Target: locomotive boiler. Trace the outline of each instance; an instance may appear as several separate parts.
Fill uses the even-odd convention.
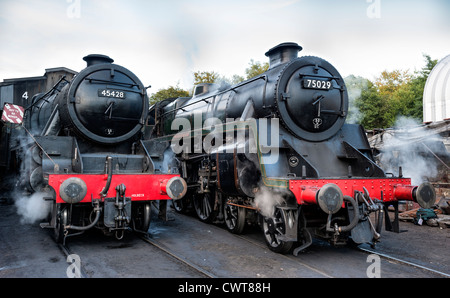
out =
[[[155,160],[156,168],[177,167],[188,184],[188,195],[175,203],[176,209],[182,211],[189,203],[193,206],[199,218],[204,221],[223,222],[232,233],[241,233],[247,224],[261,225],[268,248],[276,252],[285,253],[292,249],[295,255],[312,243],[312,237],[320,237],[335,245],[345,244],[350,240],[356,243],[374,243],[379,240],[384,213],[387,230],[398,230],[398,217],[391,221],[386,211],[389,204],[398,212],[398,200],[414,200],[427,209],[435,203],[434,187],[427,183],[413,187],[409,178],[403,177],[400,169],[398,174],[386,173],[375,163],[364,129],[359,125],[345,123],[348,110],[348,94],[343,78],[331,64],[321,58],[309,56],[298,57],[298,52],[303,49],[296,43],[282,43],[269,50],[266,55],[270,60],[270,67],[265,73],[233,86],[219,86],[212,84],[197,85],[191,98],[168,99],[152,106],[151,113],[155,126],[150,146],[158,156],[170,156],[174,161],[170,164]],[[375,219],[369,216],[375,212]]]
[[[51,205],[51,214],[47,223],[41,224],[42,227],[53,229],[57,241],[62,241],[68,236],[79,234],[93,227],[101,229],[107,234],[115,234],[116,238],[122,238],[126,230],[148,232],[151,216],[151,202],[158,200],[180,199],[187,190],[185,181],[175,172],[165,172],[156,170],[143,137],[147,126],[148,108],[148,99],[145,87],[134,73],[119,65],[114,64],[110,57],[102,55],[90,55],[83,58],[88,65],[69,82],[63,77],[48,93],[35,95],[30,106],[26,108],[22,133],[16,137],[17,145],[13,150],[20,166],[22,188],[28,189],[30,193],[39,192]]]

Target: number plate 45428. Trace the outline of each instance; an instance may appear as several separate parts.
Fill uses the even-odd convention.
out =
[[[122,90],[106,89],[99,89],[98,92],[98,96],[101,97],[108,97],[124,99],[126,98],[126,92]]]

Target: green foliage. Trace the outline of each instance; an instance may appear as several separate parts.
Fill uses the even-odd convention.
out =
[[[360,97],[356,98],[354,102],[354,108],[360,113],[359,121],[366,129],[383,128],[392,127],[398,117],[404,116],[416,119],[423,122],[423,94],[426,81],[430,72],[437,63],[437,60],[432,60],[429,56],[424,54],[425,62],[425,66],[420,70],[412,74],[408,71],[395,70],[390,72],[384,71],[372,82],[366,87],[362,89]]]
[[[238,84],[246,79],[242,76],[234,74],[231,78],[227,78],[214,71],[197,71],[193,73],[194,78],[193,86],[203,83],[217,83],[233,85]],[[172,86],[165,89],[161,89],[156,93],[152,94],[150,98],[150,104],[153,104],[159,101],[169,98],[182,97],[190,95],[188,91],[181,89],[178,85],[174,87]],[[247,80],[248,79],[263,73],[268,70],[269,64],[267,63],[255,62],[252,58],[249,63],[249,67],[245,71]]]
[[[202,83],[216,83],[221,82],[226,83],[232,85],[237,84],[245,80],[245,79],[249,79],[261,74],[268,70],[270,64],[268,63],[255,62],[252,58],[249,63],[249,67],[245,69],[246,78],[242,76],[235,74],[231,78],[227,78],[213,71],[200,71],[194,72],[194,85]]]
[[[219,78],[221,76],[213,71],[211,72],[206,71],[196,71],[198,72],[194,72],[194,85],[197,85],[201,83],[215,83]]]
[[[252,58],[249,63],[249,67],[245,70],[247,80],[248,79],[250,79],[259,75],[267,71],[269,67],[269,63],[265,62],[267,63],[255,62]]]
[[[387,119],[389,118],[387,115],[389,112],[388,106],[386,98],[380,95],[377,89],[374,84],[369,80],[367,88],[362,90],[359,98],[355,100],[355,104],[360,114],[359,123],[363,125],[367,129],[379,128],[384,127],[388,127]]]
[[[231,80],[227,80],[225,81],[229,81],[230,84],[234,85],[239,83],[245,80],[245,78],[239,75],[236,75],[236,74],[232,76]]]
[[[175,86],[171,86],[165,89],[161,89],[159,90],[155,93],[151,95],[149,99],[150,105],[165,99],[170,98],[185,97],[189,96],[189,92],[180,88],[177,83],[177,85]]]

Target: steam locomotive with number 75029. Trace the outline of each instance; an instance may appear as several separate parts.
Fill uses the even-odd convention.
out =
[[[400,168],[397,176],[385,173],[375,162],[364,129],[358,125],[345,123],[348,111],[348,94],[343,78],[331,64],[321,58],[308,56],[298,58],[298,52],[302,49],[297,43],[282,43],[266,52],[270,60],[270,68],[262,74],[233,86],[219,86],[212,84],[197,85],[192,97],[168,99],[151,106],[151,120],[155,126],[152,137],[148,144],[154,157],[155,167],[163,169],[176,167],[188,184],[188,194],[182,199],[174,202],[177,210],[181,211],[192,205],[201,220],[221,222],[233,233],[241,233],[247,224],[260,225],[269,248],[276,252],[285,253],[292,250],[295,255],[312,243],[312,237],[320,237],[336,245],[345,244],[350,240],[356,243],[374,243],[379,240],[383,219],[388,230],[398,230],[398,217],[391,221],[386,211],[389,205],[393,205],[397,216],[399,200],[417,201],[423,208],[430,208],[435,203],[435,191],[429,183],[413,186],[410,179],[403,177]]]
[[[44,94],[36,94],[25,111],[22,125],[8,124],[12,127],[10,136],[12,163],[11,169],[16,169],[16,174],[20,176],[18,189],[25,189],[30,193],[38,193],[50,206],[50,215],[47,222],[40,225],[44,227],[53,229],[56,241],[63,241],[66,237],[78,234],[95,227],[115,236],[120,239],[126,230],[148,232],[151,216],[151,202],[182,198],[187,189],[185,181],[177,173],[160,171],[155,168],[144,136],[146,131],[149,105],[146,89],[136,75],[124,67],[114,64],[112,59],[103,55],[89,55],[84,58],[88,65],[69,82],[63,77],[53,88]]]

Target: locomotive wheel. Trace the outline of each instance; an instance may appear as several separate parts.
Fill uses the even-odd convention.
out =
[[[206,193],[196,196],[193,198],[194,208],[199,219],[203,222],[211,222],[213,219],[215,215],[214,210],[214,203],[215,197],[213,192],[206,192]]]
[[[285,224],[283,217],[281,209],[275,208],[275,214],[271,217],[262,217],[262,227],[264,235],[264,238],[270,250],[275,252],[284,254],[288,252],[292,247],[294,243],[293,241],[285,241],[281,240],[281,239],[285,233],[286,222]]]
[[[133,211],[133,227],[135,231],[140,232],[147,233],[148,230],[150,225],[151,219],[151,207],[150,203],[137,203]]]
[[[225,204],[225,210],[224,214],[225,220],[226,225],[229,231],[235,234],[241,234],[245,226],[246,213],[246,209],[238,206],[227,204]]]
[[[54,212],[53,215],[55,221],[54,230],[54,238],[57,243],[62,243],[64,239],[64,226],[68,224],[68,212],[67,208],[66,208],[60,204],[55,203],[53,209]]]

